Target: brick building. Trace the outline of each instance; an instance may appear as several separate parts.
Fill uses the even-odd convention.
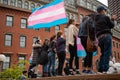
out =
[[[36,1],[30,0],[0,0],[0,19],[1,17],[0,24],[0,35],[1,33],[0,40],[0,53],[6,55],[6,60],[3,65],[3,69],[6,69],[17,63],[19,62],[17,61],[24,59],[29,60],[29,57],[32,51],[32,45],[34,41],[38,38],[40,38],[42,41],[43,42],[45,38],[49,38],[54,34],[55,34],[60,30],[62,30],[66,36],[66,29],[67,29],[65,24],[63,25],[58,25],[58,26],[46,29],[41,29],[37,30],[29,29],[27,27],[27,19],[31,13],[31,9],[37,7],[38,7],[50,2],[52,0],[34,0]],[[68,18],[71,18],[76,20],[76,22],[80,22],[84,16],[95,11],[97,6],[100,5],[104,5],[99,2],[95,0],[96,1],[84,0],[64,0],[65,2],[65,6]],[[112,52],[116,51],[117,55],[116,56],[120,61],[120,50],[119,52],[120,44],[120,38],[118,34],[120,34],[119,30],[113,30],[114,34],[113,41],[115,44],[115,46],[118,42],[118,48],[114,47],[113,48],[114,51]],[[95,58],[94,56],[94,62],[93,64],[95,65],[97,58],[98,60],[99,55],[98,54]],[[81,64],[82,62],[80,62],[80,69],[82,65]],[[67,54],[67,58],[69,58],[69,54]],[[80,61],[82,60],[81,58]]]
[[[115,22],[116,26],[113,30],[113,35],[114,33],[113,40],[113,56],[118,60],[116,61],[120,61],[120,35],[119,37],[120,33],[119,34],[120,30],[120,0],[108,0],[108,6],[110,10],[110,14],[112,15],[116,15],[117,17],[116,21]]]
[[[108,0],[108,6],[110,9],[111,15],[115,14],[116,15],[118,16],[117,21],[119,24],[120,22],[120,0]],[[120,24],[119,25],[120,27]]]

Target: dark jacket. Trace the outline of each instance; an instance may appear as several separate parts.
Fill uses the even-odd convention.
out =
[[[112,20],[111,21],[109,17],[104,15],[98,14],[97,14],[95,18],[95,22],[96,32],[97,37],[101,35],[102,34],[111,34],[112,35],[111,29],[114,27],[114,22]]]
[[[95,27],[92,19],[87,20],[89,19],[87,19],[80,24],[80,28],[78,34],[79,39],[80,38],[89,36],[88,35],[88,31],[87,26],[88,24],[89,31],[89,35],[92,40],[94,40],[95,34]]]
[[[33,44],[33,55],[32,60],[32,64],[38,64],[38,55],[40,54],[41,50],[41,45],[39,44]]]
[[[43,50],[47,52],[48,52],[49,45],[44,45],[42,46],[42,50]]]
[[[55,52],[56,46],[56,41],[54,39],[52,42],[51,40],[49,47],[48,52],[54,52],[55,54],[56,50]]]
[[[66,40],[64,38],[60,37],[59,37],[56,42],[56,48],[58,53],[62,51],[65,51],[66,45]]]

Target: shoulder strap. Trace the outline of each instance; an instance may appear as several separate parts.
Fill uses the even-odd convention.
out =
[[[87,22],[86,21],[87,27],[87,33],[89,37],[89,27]],[[89,20],[89,16],[88,19],[86,20]]]

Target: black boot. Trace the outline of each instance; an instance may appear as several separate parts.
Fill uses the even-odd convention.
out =
[[[52,72],[52,76],[56,76],[56,73],[54,72]]]
[[[48,73],[47,72],[43,72],[42,78],[43,77],[48,77]]]
[[[49,71],[48,73],[48,77],[51,77],[51,73]]]
[[[37,74],[33,74],[33,77],[31,78],[37,78]]]

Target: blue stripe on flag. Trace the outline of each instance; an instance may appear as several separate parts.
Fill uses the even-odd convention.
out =
[[[32,26],[28,26],[28,28],[32,28],[36,29],[43,28],[50,28],[52,25],[52,27],[57,25],[67,23],[68,21],[68,19],[67,18],[63,18],[49,23],[42,23],[34,25],[34,27]]]
[[[86,51],[84,50],[77,50],[77,56],[82,58],[86,57]]]
[[[64,1],[62,0],[54,0],[54,1],[41,7],[32,9],[32,13],[33,12],[37,10],[41,10],[40,9],[52,6],[60,3]]]

